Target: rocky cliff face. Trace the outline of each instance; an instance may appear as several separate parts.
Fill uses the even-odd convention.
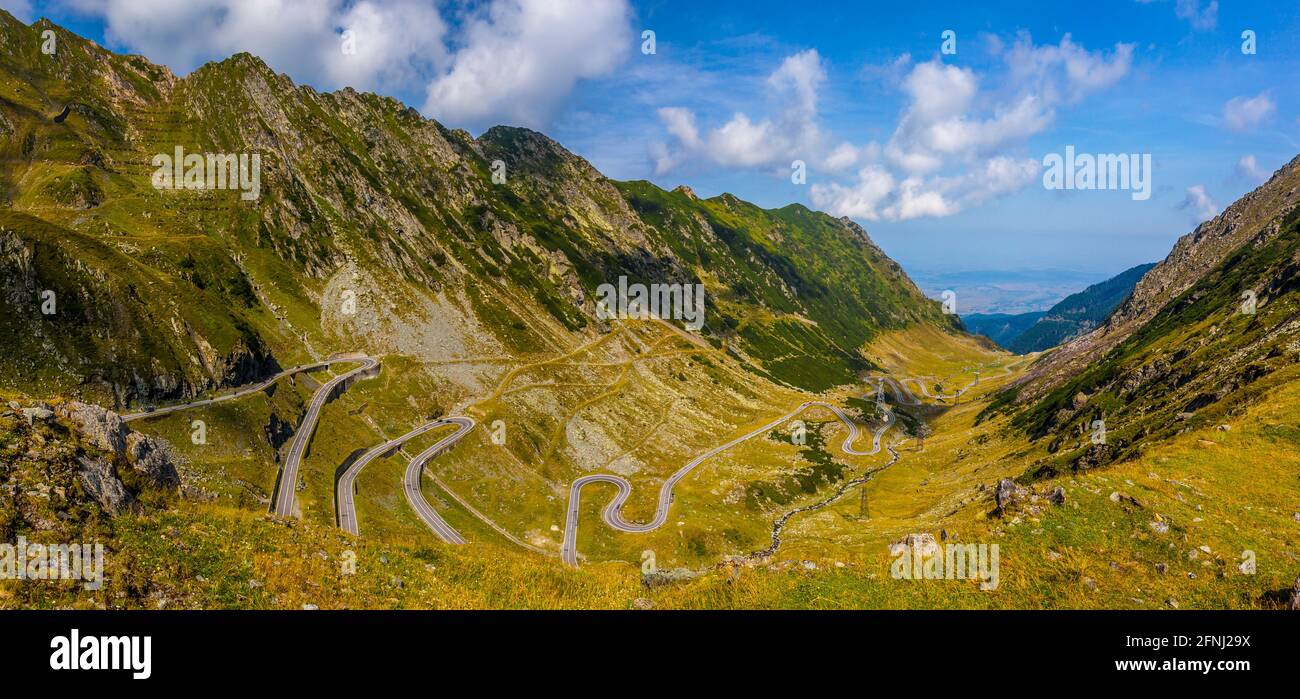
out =
[[[1150,321],[1174,299],[1185,292],[1223,262],[1230,254],[1249,242],[1258,244],[1279,233],[1282,220],[1300,201],[1300,156],[1277,171],[1265,184],[1238,200],[1216,217],[1199,225],[1196,229],[1180,238],[1168,256],[1143,276],[1127,299],[1121,303],[1101,326],[1057,349],[1034,366],[1022,383],[1017,397],[1022,403],[1039,399],[1117,347]]]
[[[1013,421],[1036,439],[1046,439],[1055,457],[1039,466],[1044,472],[1095,467],[1137,453],[1153,441],[1191,428],[1221,425],[1225,430],[1246,405],[1268,397],[1279,386],[1300,377],[1300,160],[1296,158],[1268,182],[1180,240],[1168,257],[1145,275],[1128,300],[1121,304],[1102,327],[1061,347],[1036,364],[1023,384],[1006,392],[990,410],[1010,409],[1017,398],[1022,404]]]
[[[30,529],[44,531],[138,509],[141,492],[175,493],[180,485],[175,451],[165,441],[130,430],[117,414],[94,405],[74,401],[25,405],[13,401],[0,411],[0,480],[5,496],[2,507],[7,537]]]

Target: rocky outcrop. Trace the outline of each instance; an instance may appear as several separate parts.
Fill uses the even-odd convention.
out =
[[[75,401],[56,404],[51,411],[55,418],[68,427],[80,442],[106,454],[101,455],[93,454],[79,457],[79,474],[89,494],[109,512],[117,513],[130,506],[133,499],[113,467],[114,460],[124,464],[143,476],[150,486],[175,491],[181,484],[176,464],[179,459],[169,444],[163,440],[130,430],[116,413],[99,406]]]
[[[102,450],[121,454],[125,452],[129,430],[118,414],[98,406],[77,401],[71,401],[55,405],[54,412],[56,417],[75,431],[87,444]]]
[[[161,440],[132,431],[126,438],[125,458],[134,470],[142,474],[155,486],[168,489],[178,488],[181,483],[176,466],[177,457],[170,444]]]
[[[80,456],[77,458],[78,468],[77,473],[87,494],[101,506],[108,513],[115,515],[133,507],[136,500],[126,488],[115,471],[111,462],[103,456]]]

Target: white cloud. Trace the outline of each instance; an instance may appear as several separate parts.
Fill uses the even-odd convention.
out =
[[[452,122],[482,122],[502,119],[529,126],[541,126],[557,109],[579,79],[607,75],[624,60],[634,43],[630,25],[631,10],[626,0],[495,0],[485,12],[466,21],[463,47],[455,53],[449,72],[434,79],[428,87],[425,113]]]
[[[1262,123],[1272,117],[1276,110],[1275,105],[1270,95],[1266,92],[1250,98],[1242,96],[1234,97],[1225,104],[1223,112],[1223,124],[1231,130],[1240,132],[1249,130]]]
[[[915,66],[903,83],[903,91],[911,100],[886,148],[886,155],[896,167],[913,174],[928,174],[951,165],[950,161],[971,162],[996,154],[1045,130],[1054,121],[1056,105],[1072,103],[1111,85],[1127,74],[1131,66],[1132,44],[1117,44],[1109,56],[1099,51],[1091,52],[1074,43],[1067,33],[1057,45],[1035,46],[1024,32],[1002,56],[1008,68],[1007,83],[1002,89],[1012,96],[985,109],[978,109],[979,78],[972,70],[944,64],[938,59]]]
[[[809,192],[814,205],[831,213],[871,220],[947,216],[1027,187],[1036,180],[1041,167],[1038,160],[1015,155],[1014,149],[1051,126],[1058,110],[1119,82],[1131,70],[1133,44],[1116,44],[1111,51],[1089,51],[1065,35],[1058,44],[1038,46],[1023,32],[1010,47],[985,39],[1004,60],[1006,69],[992,90],[984,91],[981,75],[969,68],[946,64],[939,58],[917,64],[906,54],[884,64],[864,67],[860,75],[899,89],[904,103],[894,130],[884,144],[837,141],[819,125],[818,94],[826,79],[825,65],[814,49],[791,55],[766,79],[775,114],[757,120],[740,111],[719,127],[701,130],[694,113],[683,107],[662,108],[657,112],[672,143],[651,146],[657,176],[694,161],[720,167],[782,172],[796,157],[809,163],[815,179]],[[834,179],[839,172],[854,172],[848,181]]]
[[[847,216],[877,221],[881,216],[881,207],[894,192],[896,184],[893,175],[880,165],[871,165],[860,170],[854,183],[847,186],[835,182],[814,184],[811,189],[812,200],[816,206],[838,216]]]
[[[1177,17],[1188,21],[1195,30],[1213,30],[1217,25],[1218,4],[1217,0],[1212,0],[1202,9],[1199,0],[1177,0],[1175,9]]]
[[[1241,156],[1236,167],[1236,173],[1238,177],[1258,183],[1266,181],[1272,174],[1259,166],[1255,155],[1251,154]]]
[[[70,9],[103,19],[108,43],[145,55],[184,75],[205,62],[246,51],[262,58],[274,69],[325,90],[349,86],[362,90],[425,96],[425,112],[459,126],[482,126],[503,121],[539,127],[561,106],[578,80],[608,74],[633,46],[628,0],[491,0],[464,12],[449,29],[434,0],[62,0]],[[355,52],[344,52],[344,32],[350,31]]]
[[[1045,101],[1053,103],[1063,102],[1072,103],[1114,84],[1127,75],[1131,67],[1134,44],[1117,43],[1108,57],[1103,51],[1089,51],[1074,42],[1070,34],[1066,33],[1058,44],[1035,46],[1029,34],[1021,32],[1012,48],[1002,55],[1010,73],[1011,81],[1042,96]]]
[[[1035,182],[1041,169],[1038,160],[996,156],[983,161],[960,175],[951,177],[925,177],[912,175],[899,182],[883,166],[870,166],[859,171],[855,182],[847,186],[836,183],[814,184],[811,190],[811,198],[816,206],[838,216],[847,216],[875,220],[884,219],[894,221],[925,217],[940,217],[954,214],[964,209],[1020,190]]]
[[[817,50],[807,50],[786,57],[765,82],[774,113],[757,120],[742,112],[735,113],[727,122],[702,134],[697,127],[695,114],[685,107],[664,107],[656,112],[673,140],[672,144],[654,144],[651,149],[656,174],[663,174],[691,161],[699,161],[727,168],[753,169],[788,168],[795,159],[832,171],[841,171],[858,164],[873,151],[868,147],[857,147],[844,142],[832,147],[817,121],[818,90],[827,78],[822,60]]]
[[[1186,197],[1181,207],[1192,211],[1198,224],[1199,223],[1214,218],[1219,212],[1219,208],[1212,200],[1207,193],[1204,186],[1198,185],[1189,186],[1186,190]]]

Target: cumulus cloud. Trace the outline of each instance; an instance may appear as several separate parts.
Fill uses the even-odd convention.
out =
[[[1037,160],[1011,154],[1029,138],[1051,127],[1057,111],[1120,81],[1131,69],[1133,45],[1119,43],[1109,52],[1087,50],[1065,35],[1057,45],[1035,45],[1027,34],[1021,33],[1011,46],[997,45],[1007,69],[1004,81],[991,92],[982,91],[980,75],[968,68],[945,64],[938,58],[914,65],[898,83],[906,102],[894,132],[882,148],[883,164],[860,169],[853,183],[814,183],[810,194],[815,205],[834,214],[869,219],[903,220],[931,216],[946,216],[1020,190],[1035,182],[1042,167]]]
[[[810,195],[815,205],[834,214],[873,220],[885,219],[895,221],[924,217],[940,217],[954,214],[962,210],[1023,189],[1037,179],[1042,166],[1037,160],[995,156],[983,161],[959,175],[948,177],[934,177],[908,176],[899,181],[882,166],[870,166],[859,171],[855,181],[847,186],[835,182],[813,184]]]
[[[689,109],[678,106],[660,108],[656,114],[673,140],[671,144],[658,143],[651,148],[656,174],[664,174],[686,163],[696,161],[728,168],[787,168],[796,159],[830,171],[843,171],[860,163],[874,152],[872,148],[844,142],[834,145],[818,123],[818,92],[827,77],[822,59],[817,50],[807,50],[786,57],[764,82],[772,108],[770,114],[757,118],[739,111],[723,124],[703,132],[698,128],[696,115]]]
[[[274,69],[325,90],[345,87],[390,93],[424,95],[424,112],[459,126],[481,126],[501,121],[539,127],[563,102],[578,81],[611,72],[632,44],[628,0],[489,0],[447,22],[433,0],[97,0],[62,0],[69,9],[102,18],[108,43],[148,56],[184,75],[205,62],[246,51],[262,58]]]
[[[1199,0],[1177,0],[1175,10],[1178,18],[1188,21],[1193,28],[1199,30],[1211,30],[1217,27],[1217,20],[1218,4],[1217,0],[1212,0],[1202,7]]]
[[[464,31],[464,46],[455,54],[449,71],[433,80],[428,86],[425,111],[432,116],[454,122],[482,122],[503,117],[511,122],[540,127],[570,92],[578,80],[608,74],[621,63],[633,45],[630,23],[631,11],[626,0],[494,0],[485,13],[470,19]]]
[[[1186,196],[1181,208],[1190,210],[1193,214],[1197,223],[1214,218],[1219,212],[1219,208],[1207,193],[1204,185],[1197,185],[1189,186],[1186,190]]]
[[[1009,45],[985,38],[1005,67],[993,89],[986,91],[980,83],[985,77],[968,68],[944,63],[940,57],[917,64],[908,53],[886,62],[863,67],[859,76],[899,90],[904,104],[888,140],[861,144],[838,140],[819,124],[818,95],[826,79],[825,64],[815,49],[788,56],[767,78],[768,99],[774,108],[758,119],[740,111],[718,127],[702,128],[695,113],[681,106],[661,107],[657,116],[671,140],[651,147],[656,176],[694,162],[725,168],[784,172],[793,159],[804,160],[821,178],[809,190],[814,205],[833,214],[877,221],[947,216],[1032,185],[1042,168],[1038,160],[1014,155],[1014,149],[1052,125],[1058,108],[1067,107],[1118,82],[1131,70],[1133,44],[1116,44],[1110,51],[1089,51],[1066,35],[1057,44],[1037,45],[1023,32]]]
[[[1223,124],[1230,130],[1241,132],[1250,130],[1271,118],[1277,109],[1271,96],[1266,92],[1249,98],[1242,96],[1232,98],[1225,105],[1223,111]]]
[[[1067,32],[1057,45],[1034,45],[1029,34],[1021,32],[1013,45],[1003,56],[1010,72],[1011,81],[1040,94],[1045,101],[1074,103],[1091,94],[1111,86],[1127,75],[1131,68],[1134,43],[1117,43],[1109,54],[1099,51],[1089,51],[1074,42]]]
[[[1259,166],[1255,155],[1251,154],[1241,156],[1236,167],[1236,173],[1238,177],[1258,183],[1266,180],[1270,177],[1270,173]]]

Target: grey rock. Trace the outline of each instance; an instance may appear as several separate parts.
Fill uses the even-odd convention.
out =
[[[175,465],[176,458],[168,443],[136,432],[130,432],[125,441],[125,457],[134,470],[144,474],[154,484],[159,487],[174,489],[180,486],[180,478]]]
[[[643,573],[642,578],[642,584],[648,587],[655,587],[683,581],[689,580],[697,576],[696,572],[683,568],[677,568],[669,570],[657,570],[653,572]]]
[[[1057,486],[1048,494],[1048,500],[1054,505],[1063,505],[1066,501],[1066,495],[1063,487]]]
[[[135,502],[134,498],[118,477],[111,463],[103,457],[77,457],[78,467],[78,474],[88,494],[108,512],[115,515],[131,507]]]
[[[129,430],[117,414],[98,406],[74,401],[57,405],[54,411],[58,418],[67,422],[79,433],[86,442],[98,448],[120,454],[124,451]]]
[[[1018,486],[1010,479],[1004,477],[997,485],[995,491],[995,500],[998,512],[1003,513],[1020,504],[1027,498],[1028,493],[1025,489]]]
[[[902,539],[891,543],[889,549],[891,555],[896,556],[902,554],[905,550],[910,549],[924,557],[934,556],[939,550],[939,546],[932,534],[923,532],[909,534]]]
[[[25,417],[30,426],[36,421],[46,421],[53,417],[54,413],[50,410],[40,407],[30,407],[20,409],[21,414]]]

